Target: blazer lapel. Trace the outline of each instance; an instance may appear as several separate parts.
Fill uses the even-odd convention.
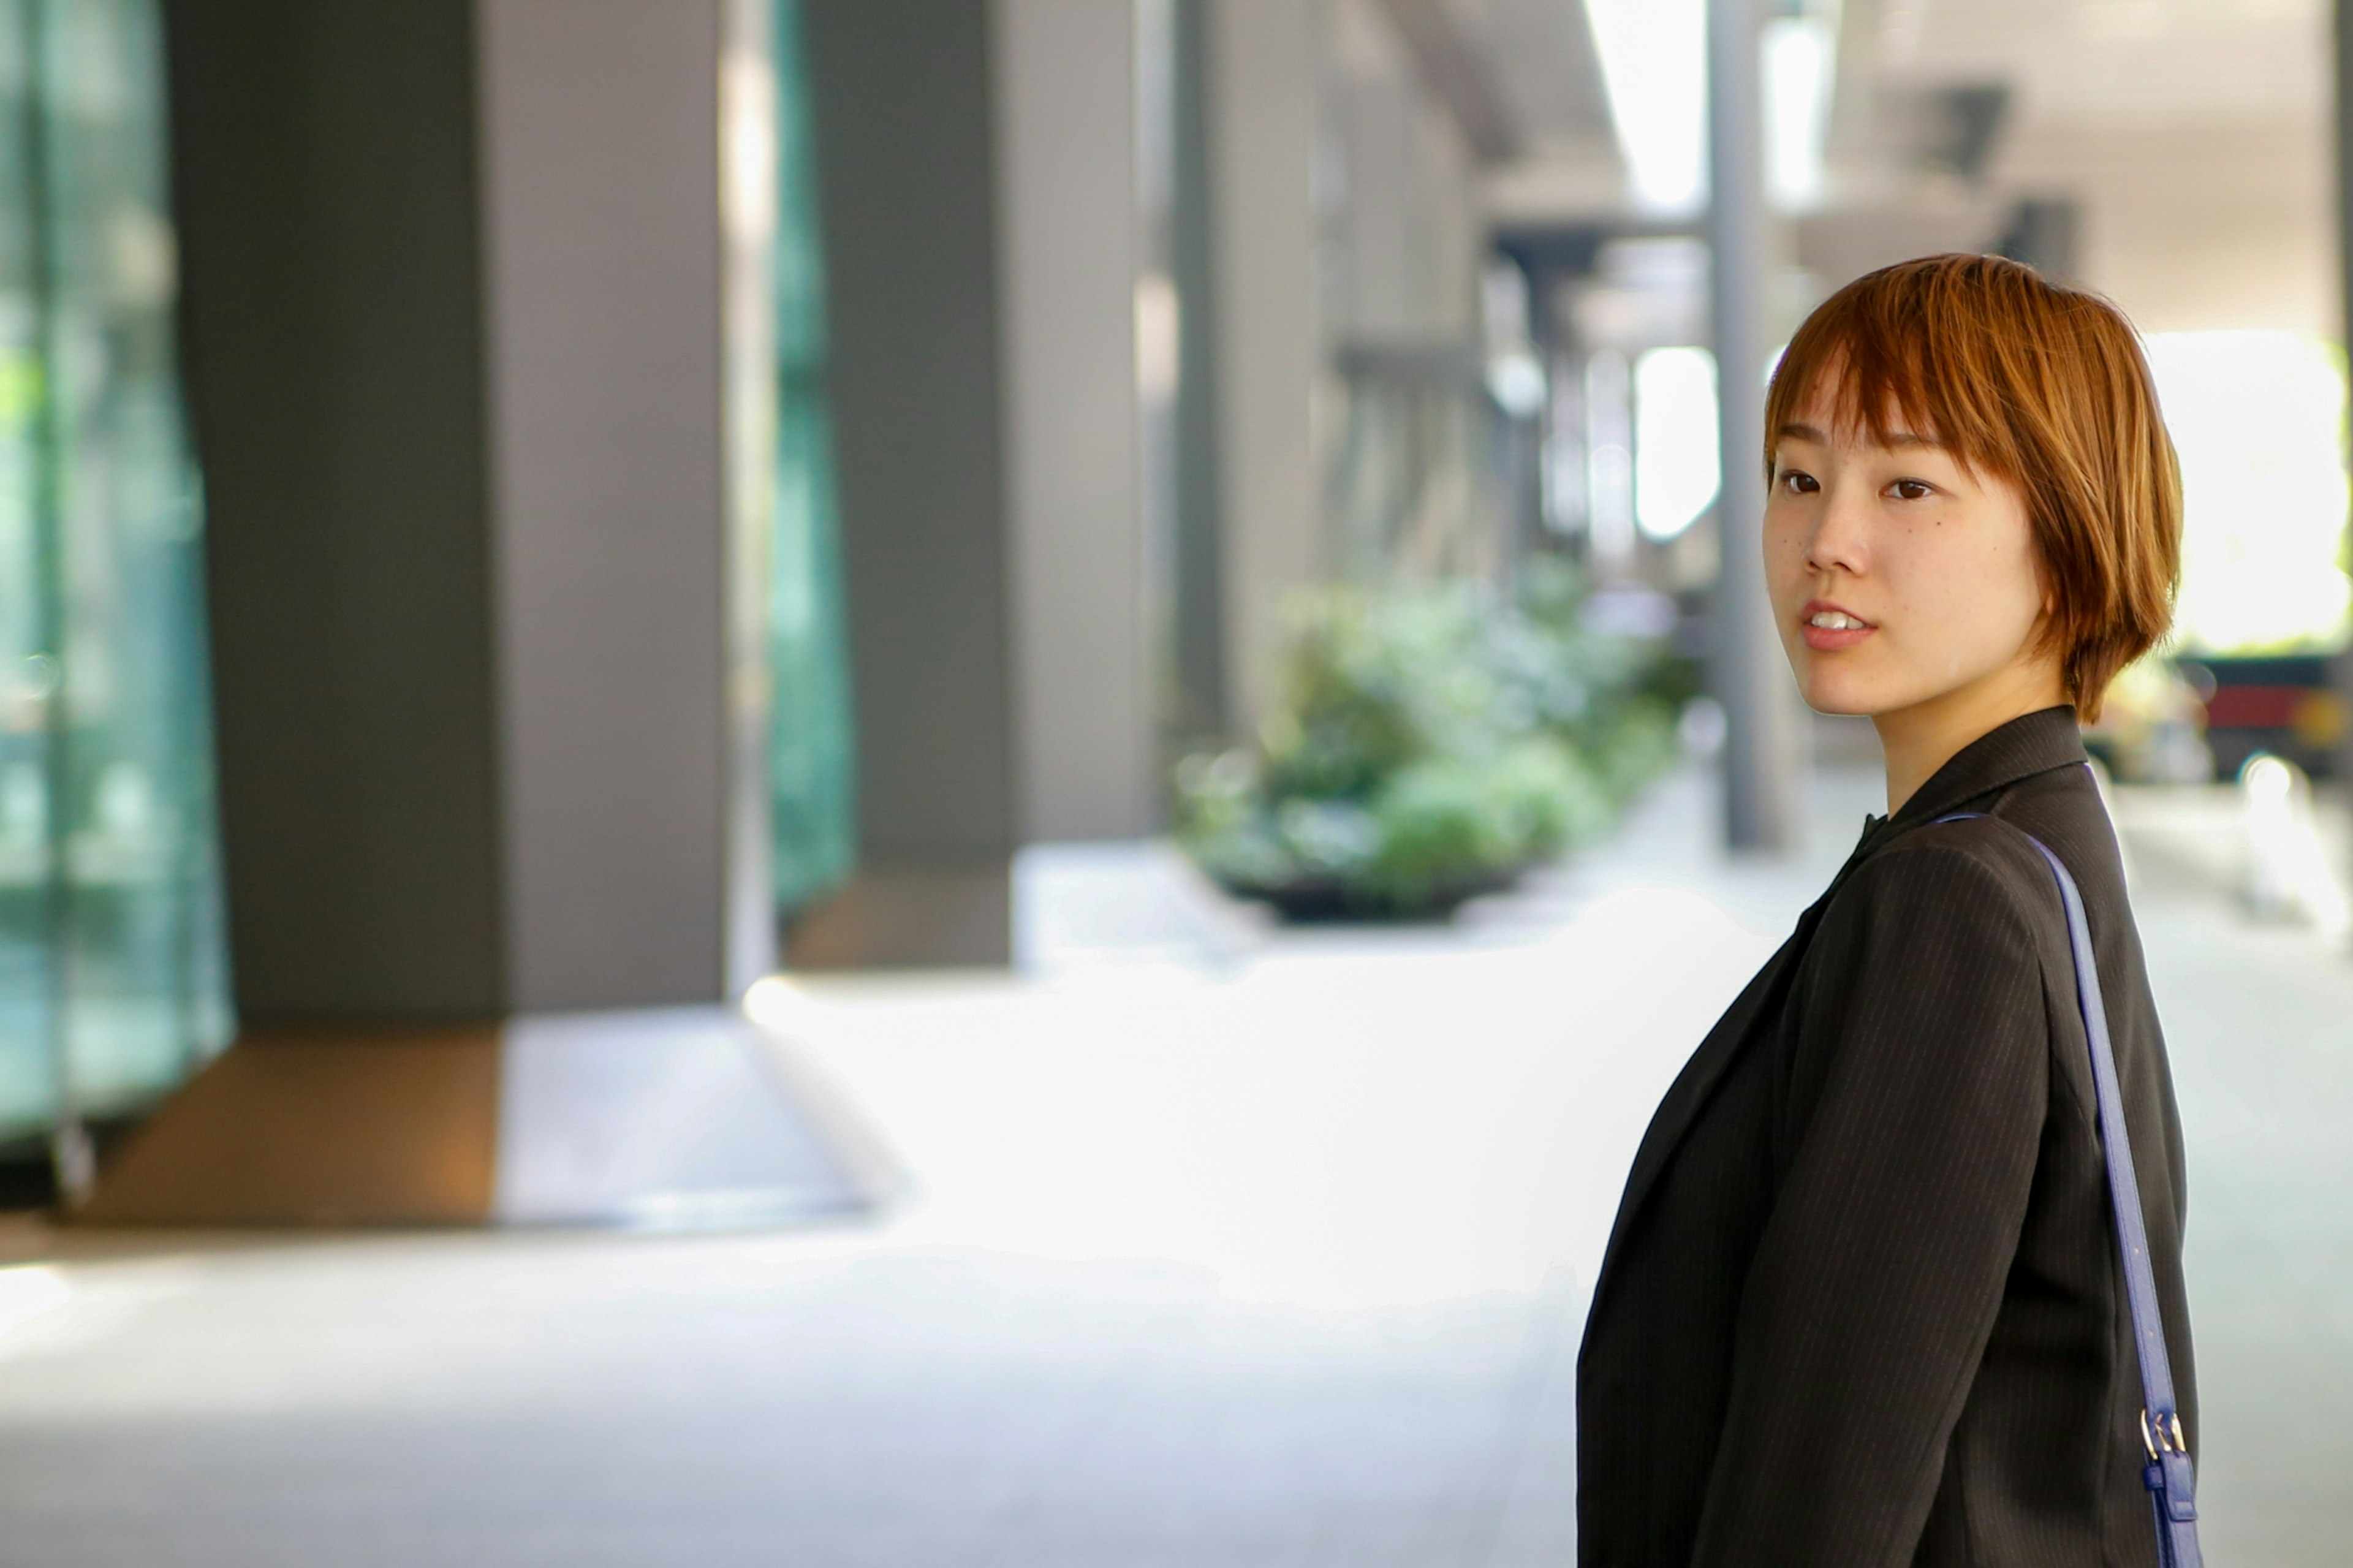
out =
[[[1726,1071],[1749,1043],[1760,1021],[1779,1016],[1779,1005],[1831,896],[1861,858],[1860,847],[1828,891],[1801,915],[1795,930],[1711,1030],[1662,1099],[1635,1155],[1595,1286],[1594,1300],[1597,1305],[1607,1288],[1627,1232],[1636,1220],[1648,1194]]]

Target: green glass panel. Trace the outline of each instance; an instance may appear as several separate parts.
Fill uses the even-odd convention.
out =
[[[833,444],[825,384],[824,278],[798,0],[777,0],[775,32],[778,89],[779,221],[775,250],[776,327],[779,392],[771,616],[776,720],[771,761],[778,905],[786,911],[806,904],[848,878],[855,857],[854,743],[845,651]]]
[[[174,349],[174,254],[166,193],[161,41],[154,0],[5,0],[5,270],[0,270],[0,634],[20,676],[0,750],[0,892],[7,952],[2,1006],[25,1023],[0,1044],[0,1128],[21,1130],[56,1116],[115,1114],[161,1094],[226,1038],[228,1024],[213,811],[200,558],[201,503],[183,420]]]
[[[26,54],[26,0],[0,4],[0,1134],[21,1132],[46,1121],[52,1103],[52,1049],[57,1030],[47,932],[52,889],[47,799],[52,752],[47,731],[56,676],[48,622],[55,609],[45,589],[48,531],[36,525],[36,412],[40,392],[37,311],[33,297],[32,190],[26,132],[31,100]]]

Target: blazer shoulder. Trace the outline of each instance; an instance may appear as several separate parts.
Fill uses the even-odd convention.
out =
[[[1971,817],[1954,821],[1924,823],[1909,829],[1860,865],[1833,904],[1878,915],[1929,906],[1950,914],[1969,910],[1980,920],[2024,933],[2039,934],[2052,918],[2063,918],[2051,874],[2024,829],[1993,817]]]

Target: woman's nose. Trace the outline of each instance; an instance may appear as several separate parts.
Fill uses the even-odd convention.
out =
[[[1845,496],[1833,492],[1820,510],[1815,529],[1808,542],[1807,566],[1816,572],[1842,571],[1850,574],[1860,574],[1867,566],[1867,543],[1863,509]]]

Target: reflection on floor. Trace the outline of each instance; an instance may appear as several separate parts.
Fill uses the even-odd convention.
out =
[[[1451,930],[1267,934],[1218,917],[1175,917],[1100,854],[1032,869],[1127,937],[1088,943],[1050,920],[1031,933],[1044,977],[840,980],[769,994],[800,1061],[860,1106],[910,1173],[906,1200],[879,1226],[822,1234],[683,1237],[515,1233],[288,1241],[5,1238],[26,1262],[0,1271],[0,1564],[280,1568],[644,1565],[1553,1564],[1573,1560],[1570,1375],[1583,1297],[1634,1139],[1679,1059],[1841,857],[1877,793],[1867,774],[1818,780],[1813,850],[1794,866],[1727,866],[1707,851],[1708,792],[1693,778],[1671,783],[1611,848]],[[2192,1244],[2207,1420],[2209,1549],[2217,1563],[2282,1568],[2344,1562],[2340,1478],[2353,1471],[2353,1297],[2351,965],[2296,930],[2250,925],[2188,857],[2158,847],[2139,865],[2142,921],[2172,1038],[2196,1163]]]

